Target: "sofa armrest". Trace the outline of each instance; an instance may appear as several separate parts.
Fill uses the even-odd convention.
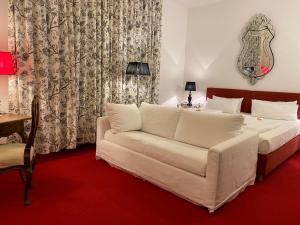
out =
[[[233,193],[246,184],[250,182],[254,182],[256,175],[256,168],[258,153],[258,134],[254,132],[245,132],[237,136],[214,146],[209,150],[208,154],[207,171],[206,170],[207,179],[209,179],[215,189],[212,193],[216,201],[216,207],[224,201],[225,201],[226,196],[231,196],[235,194]]]
[[[105,117],[101,117],[97,118],[97,140],[96,140],[97,142],[101,141],[104,137],[106,131],[110,129],[110,125],[109,120],[107,116],[103,116]]]

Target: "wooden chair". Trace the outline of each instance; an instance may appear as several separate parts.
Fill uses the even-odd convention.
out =
[[[19,170],[20,177],[25,185],[24,190],[24,205],[29,205],[30,203],[28,196],[29,189],[31,188],[32,177],[32,173],[35,165],[35,151],[33,146],[36,132],[38,126],[39,116],[39,103],[36,95],[34,97],[31,108],[32,112],[32,119],[31,130],[26,144],[20,143],[4,144],[0,145],[0,173],[6,172],[12,170]]]

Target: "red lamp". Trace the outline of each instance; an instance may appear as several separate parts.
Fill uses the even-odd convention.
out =
[[[11,75],[15,74],[13,62],[12,56],[10,52],[0,52],[0,75]]]

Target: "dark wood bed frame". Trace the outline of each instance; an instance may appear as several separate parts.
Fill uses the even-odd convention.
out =
[[[300,104],[300,93],[273,92],[263,91],[240,90],[236,89],[212,88],[207,88],[206,98],[212,98],[213,95],[222,97],[233,98],[244,98],[242,103],[241,110],[242,112],[249,113],[251,112],[251,100],[254,99],[270,101],[297,101],[298,105]],[[281,164],[285,161],[296,152],[300,149],[300,134],[276,150],[268,154],[258,154],[257,173],[257,180],[262,181],[265,177],[267,175],[275,169]],[[300,119],[300,108],[298,108],[298,119]]]

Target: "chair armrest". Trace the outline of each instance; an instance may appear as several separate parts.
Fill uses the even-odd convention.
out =
[[[106,131],[110,129],[110,125],[109,120],[107,116],[103,116],[105,117],[101,117],[97,118],[97,140],[96,140],[97,142],[102,140],[104,137]]]
[[[245,132],[237,136],[226,141],[216,145],[211,148],[208,153],[207,172],[207,177],[213,185],[211,186],[216,188],[214,192],[216,203],[219,204],[224,201],[226,197],[234,193],[237,189],[245,184],[250,181],[254,181],[256,176],[256,168],[258,153],[258,134],[254,132]]]

